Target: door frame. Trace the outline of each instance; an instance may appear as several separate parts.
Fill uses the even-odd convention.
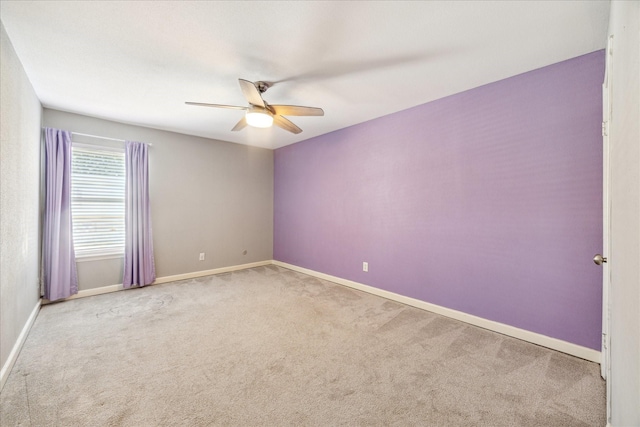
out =
[[[610,250],[610,213],[611,209],[610,196],[610,139],[609,132],[612,115],[611,95],[612,93],[611,80],[613,61],[613,34],[608,39],[605,54],[605,75],[602,88],[603,100],[603,117],[602,126],[603,148],[603,242],[602,253],[604,257],[609,258]],[[611,282],[609,262],[604,262],[602,266],[603,299],[602,304],[602,321],[601,376],[606,380],[606,402],[607,422],[610,418],[611,412],[611,404],[610,400],[611,394],[610,367],[610,302]]]

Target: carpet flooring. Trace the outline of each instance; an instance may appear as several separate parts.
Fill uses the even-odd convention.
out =
[[[42,308],[0,396],[0,425],[7,426],[326,426],[334,425],[429,426],[605,426],[605,388],[597,364],[276,266],[268,266],[57,303]]]

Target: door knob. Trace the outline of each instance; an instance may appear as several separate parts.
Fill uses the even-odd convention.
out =
[[[607,258],[602,256],[601,254],[596,254],[593,259],[594,263],[597,265],[602,265],[602,264],[607,262]]]

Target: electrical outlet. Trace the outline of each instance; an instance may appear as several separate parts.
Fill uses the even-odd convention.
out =
[[[364,272],[368,272],[368,262],[363,262],[363,270]]]
[[[199,255],[199,259],[200,261],[204,261],[205,259],[205,253],[200,253]]]

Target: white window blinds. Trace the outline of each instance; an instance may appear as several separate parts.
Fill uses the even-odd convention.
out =
[[[124,254],[124,242],[125,230],[124,219],[125,173],[124,150],[73,144],[72,149],[71,187],[72,199],[71,207],[72,211],[74,248],[77,257],[116,255]]]

